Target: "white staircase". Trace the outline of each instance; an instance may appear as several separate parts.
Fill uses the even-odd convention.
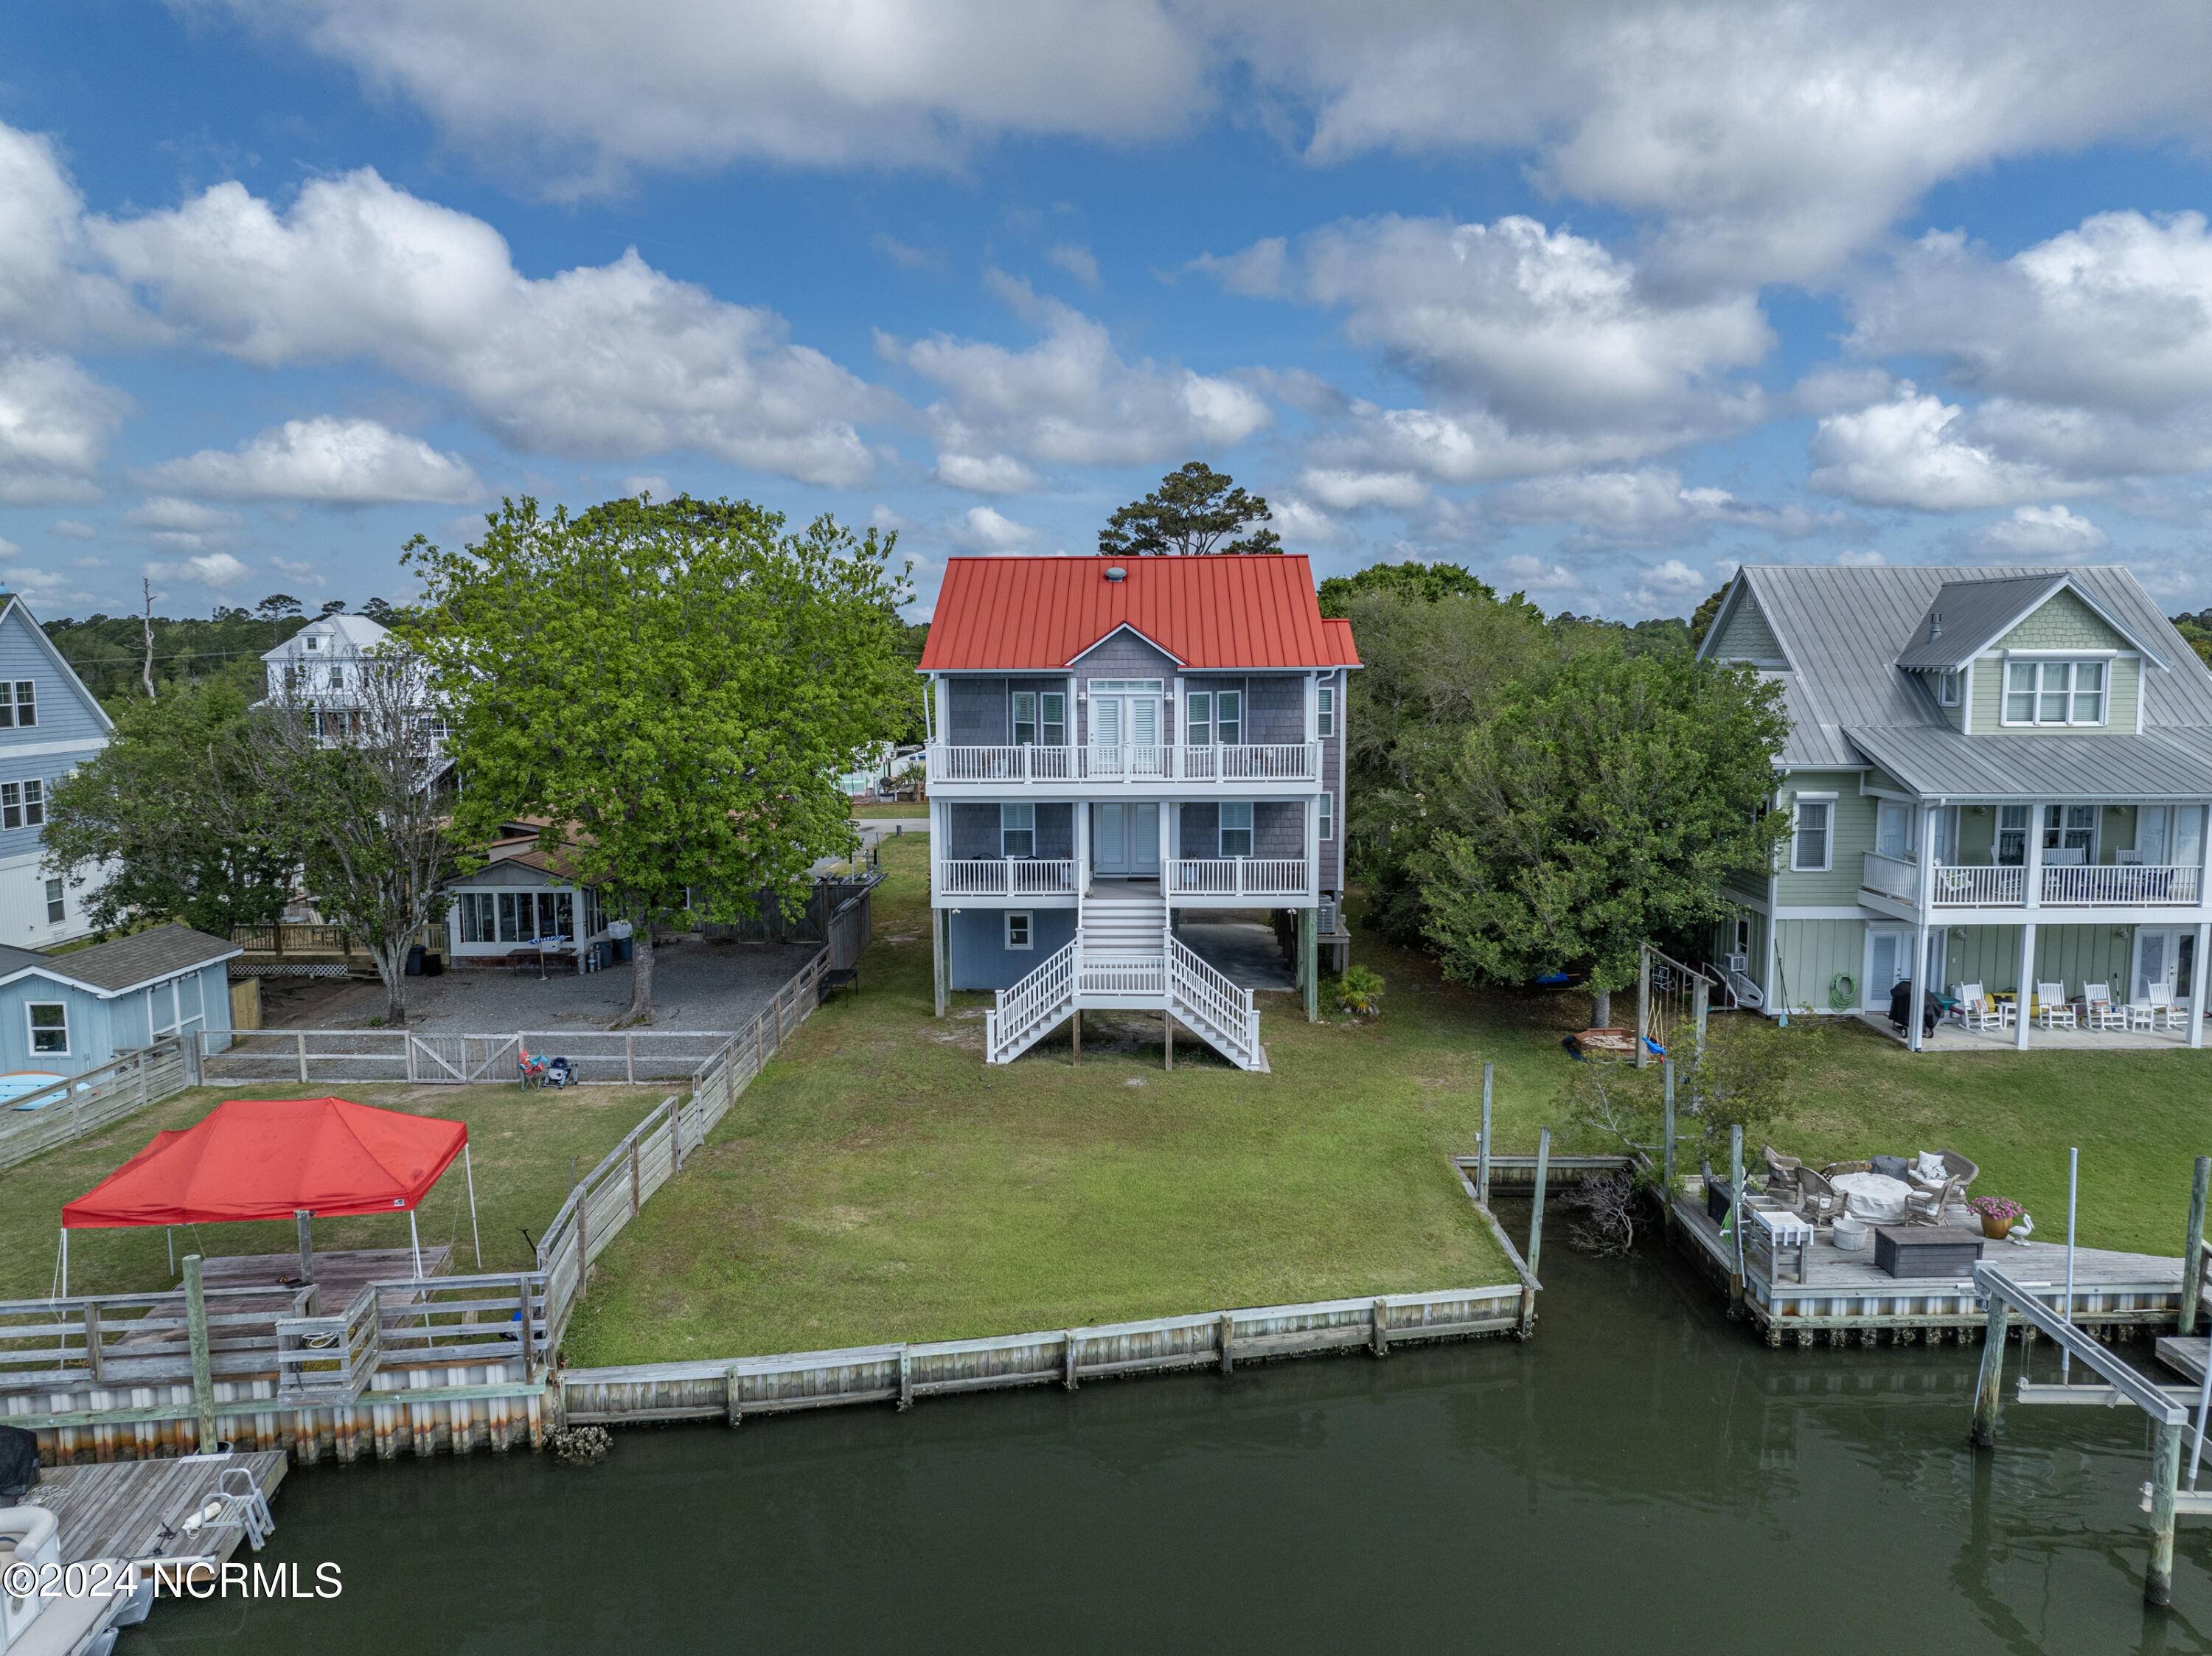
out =
[[[1008,1063],[1075,1012],[1086,1008],[1164,1010],[1245,1071],[1265,1071],[1268,1068],[1250,992],[1238,987],[1169,933],[1165,902],[1157,890],[1104,886],[1085,896],[1081,906],[1076,937],[1011,988],[998,992],[995,1007],[987,1014],[987,1061]]]

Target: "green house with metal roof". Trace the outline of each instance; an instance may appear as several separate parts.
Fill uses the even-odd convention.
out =
[[[1923,1016],[1906,1019],[1908,1044],[2202,1045],[2212,925],[2206,817],[2212,806],[2212,676],[2128,570],[2117,567],[1981,568],[1746,566],[1733,582],[1699,652],[1706,660],[1747,664],[1781,688],[1790,725],[1771,803],[1791,823],[1776,864],[1730,882],[1731,914],[1713,940],[1713,958],[1738,1003],[1771,1012],[1845,1014],[1887,1023],[1894,986],[1907,981]],[[1934,1038],[1923,1034],[1929,997],[1942,1015]]]

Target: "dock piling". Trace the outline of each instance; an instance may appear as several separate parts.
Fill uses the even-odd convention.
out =
[[[2152,1481],[2150,1487],[2151,1546],[2144,1584],[2144,1600],[2154,1606],[2166,1606],[2171,1603],[2176,1504],[2182,1427],[2161,1421],[2154,1426]]]
[[[1527,1269],[1532,1277],[1539,1277],[1544,1205],[1548,1170],[1550,1131],[1547,1125],[1540,1131],[1535,1165],[1534,1192],[1528,1246],[1526,1255]]]
[[[1490,1170],[1492,1129],[1493,1064],[1486,1060],[1482,1068],[1480,1132],[1478,1145],[1478,1161],[1476,1186],[1478,1201],[1486,1207],[1490,1199]]]
[[[1671,1234],[1675,1222],[1674,1203],[1675,1186],[1675,1070],[1671,1056],[1662,1061],[1663,1106],[1662,1173],[1662,1209],[1663,1227]]]
[[[195,1253],[184,1259],[185,1295],[191,1354],[191,1381],[198,1428],[198,1453],[216,1453],[217,1445],[212,1386],[210,1349],[204,1285],[202,1257]]]
[[[1729,1222],[1733,1239],[1733,1252],[1729,1283],[1729,1313],[1732,1317],[1742,1315],[1745,1295],[1744,1236],[1741,1209],[1743,1195],[1743,1133],[1741,1123],[1730,1126],[1730,1168]]]
[[[2203,1233],[2207,1213],[2208,1190],[2212,1190],[2212,1156],[2199,1156],[2195,1160],[2187,1236],[2184,1250],[2182,1284],[2176,1331],[2185,1338],[2195,1332],[2202,1291],[2203,1264]]]
[[[2008,1304],[2001,1296],[1990,1296],[1970,1433],[1971,1441],[1978,1448],[1991,1448],[2001,1408],[2002,1374],[2009,1317]]]

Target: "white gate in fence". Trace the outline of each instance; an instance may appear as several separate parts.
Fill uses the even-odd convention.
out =
[[[345,1083],[378,1082],[419,1084],[481,1084],[520,1080],[520,1053],[544,1059],[565,1058],[575,1079],[587,1084],[635,1084],[695,1079],[711,1059],[735,1037],[732,1031],[649,1030],[615,1032],[564,1030],[507,1033],[416,1033],[401,1030],[286,1030],[243,1031],[229,1037],[226,1049],[201,1052],[202,1074],[209,1083]]]

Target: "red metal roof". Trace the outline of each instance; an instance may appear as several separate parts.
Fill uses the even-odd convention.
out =
[[[1048,670],[1061,669],[1119,627],[1130,626],[1192,670],[1328,667],[1359,664],[1348,622],[1321,616],[1309,560],[1303,555],[1107,557],[1087,555],[953,557],[948,562],[921,664],[921,670]],[[1106,579],[1109,567],[1126,572],[1121,581]]]

